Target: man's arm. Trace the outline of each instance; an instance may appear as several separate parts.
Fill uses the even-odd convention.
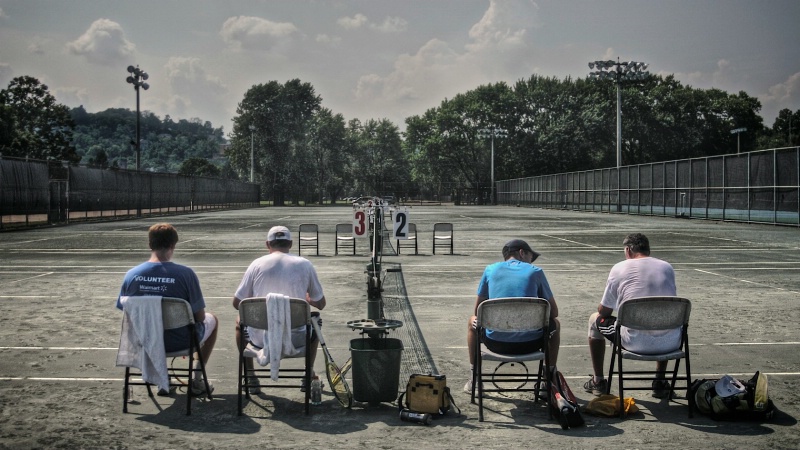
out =
[[[601,317],[608,317],[612,315],[613,309],[600,304],[598,307],[598,313],[599,313]]]
[[[558,307],[554,298],[555,297],[549,297],[548,301],[550,305],[550,318],[553,319],[558,317]]]
[[[232,302],[233,307],[237,310],[239,309],[239,304],[243,301],[235,296],[234,295]]]
[[[326,299],[323,294],[323,296],[320,300],[316,301],[311,300],[310,297],[307,297],[307,301],[310,305],[315,307],[319,310],[323,310],[326,305]]]
[[[481,303],[486,300],[488,299],[488,297],[478,295],[480,296],[477,296],[475,305],[473,313],[473,315],[477,315],[477,309],[480,304]]]
[[[206,309],[202,308],[200,309],[194,313],[194,317],[195,323],[200,323],[204,322],[205,318],[205,310]]]

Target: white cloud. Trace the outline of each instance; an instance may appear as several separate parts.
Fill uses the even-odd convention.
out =
[[[67,105],[86,105],[90,102],[91,98],[87,89],[79,87],[61,87],[54,89],[52,93],[59,103]]]
[[[401,32],[406,30],[408,26],[408,22],[400,17],[386,17],[383,23],[379,24],[370,24],[370,29],[372,29],[384,33],[394,33]]]
[[[228,18],[224,23],[220,32],[222,39],[231,46],[238,49],[245,49],[268,50],[288,39],[298,32],[297,28],[294,24],[286,22],[274,22],[257,17],[247,16],[238,16]]]
[[[526,1],[512,3],[492,1],[482,19],[470,28],[469,35],[470,41],[460,50],[439,39],[430,39],[414,54],[399,55],[395,60],[392,72],[383,76],[373,73],[361,76],[353,94],[362,106],[377,105],[384,107],[395,106],[415,114],[420,114],[423,109],[432,107],[444,98],[475,88],[481,84],[496,82],[502,80],[510,81],[531,74],[532,65],[530,35],[526,30],[535,23],[535,8],[526,5]]]
[[[355,29],[359,28],[364,25],[368,22],[368,18],[364,15],[359,13],[352,17],[343,17],[337,20],[337,23],[342,27],[346,29]]]
[[[172,94],[164,103],[164,108],[172,115],[178,117],[201,117],[205,120],[211,120],[207,111],[224,112],[224,101],[229,91],[226,85],[218,78],[207,73],[200,59],[188,57],[171,57],[164,67],[168,83]],[[213,123],[216,127],[229,125],[220,123]]]
[[[116,22],[106,19],[99,19],[92,23],[88,30],[76,40],[66,44],[66,48],[73,54],[84,56],[90,63],[101,64],[105,64],[119,61],[124,59],[131,55],[135,49],[135,45],[126,39],[121,26]]]
[[[333,45],[337,45],[341,42],[341,38],[337,36],[332,36],[325,34],[318,34],[315,39],[316,42],[323,44]]]
[[[0,9],[0,18],[4,19],[9,17],[5,14],[5,13],[1,7]]]
[[[404,19],[399,17],[387,16],[382,23],[371,22],[364,14],[358,13],[351,17],[342,17],[337,20],[338,25],[345,29],[350,30],[358,29],[363,27],[367,27],[371,30],[383,33],[394,33],[406,31],[408,27],[408,22]]]

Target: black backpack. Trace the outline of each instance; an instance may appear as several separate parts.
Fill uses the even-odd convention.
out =
[[[774,405],[768,394],[768,385],[767,376],[757,371],[754,376],[748,381],[737,380],[746,388],[743,392],[723,397],[716,392],[716,384],[719,379],[700,379],[693,382],[690,388],[689,394],[693,399],[696,410],[716,420],[744,420],[767,421],[773,418],[775,410]]]

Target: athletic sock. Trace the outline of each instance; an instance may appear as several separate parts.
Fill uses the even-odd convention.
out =
[[[593,377],[593,382],[596,383],[600,383],[600,382],[604,381],[605,378],[603,376],[599,376],[595,375]]]

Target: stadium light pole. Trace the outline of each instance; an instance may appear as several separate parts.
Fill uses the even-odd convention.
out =
[[[148,74],[139,68],[138,65],[135,67],[131,65],[126,68],[130,75],[125,80],[130,84],[132,84],[136,92],[136,167],[137,173],[140,169],[140,145],[141,141],[140,118],[140,88],[145,90],[149,89],[149,84],[145,82],[149,77]]]
[[[624,82],[645,80],[651,74],[646,71],[648,64],[634,61],[620,62],[618,57],[617,63],[612,60],[588,62],[589,69],[597,69],[589,73],[589,78],[593,80],[610,80],[614,82],[616,86],[616,139],[617,167],[618,169],[622,166],[621,145],[622,140],[621,133],[621,94],[620,85]]]
[[[253,183],[254,177],[254,132],[256,128],[253,124],[248,127],[251,132],[251,141],[250,164],[250,182]]]
[[[495,138],[504,138],[508,137],[508,133],[505,129],[494,127],[489,128],[483,128],[478,130],[478,138],[491,138],[491,202],[493,206],[495,203],[495,175],[494,162],[495,158],[494,147],[494,142]]]
[[[741,133],[746,131],[747,129],[746,127],[742,127],[732,130],[731,129],[731,134],[736,134],[737,138],[737,154],[741,153],[740,152],[740,135]]]

